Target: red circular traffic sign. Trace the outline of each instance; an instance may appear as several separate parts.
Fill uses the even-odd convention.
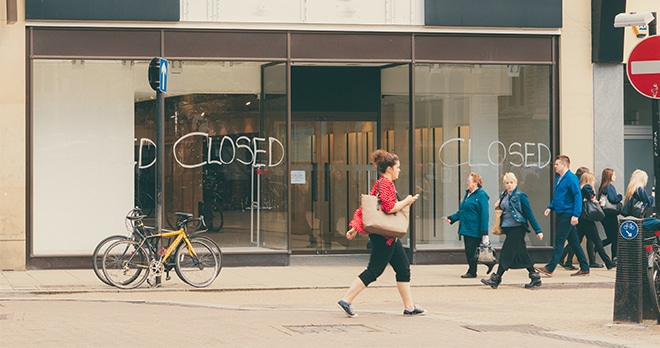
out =
[[[640,93],[650,98],[660,99],[660,36],[650,36],[638,43],[633,49],[630,54],[627,65],[627,75],[629,80],[635,89]]]

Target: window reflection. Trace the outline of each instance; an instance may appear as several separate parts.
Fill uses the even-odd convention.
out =
[[[477,172],[484,178],[484,188],[490,196],[489,206],[493,206],[502,189],[501,178],[505,172],[514,172],[519,179],[519,188],[529,195],[533,211],[540,217],[549,200],[552,169],[550,147],[550,103],[551,93],[550,68],[546,66],[447,64],[416,65],[415,108],[415,132],[416,188],[422,195],[416,206],[418,216],[416,227],[416,242],[419,249],[463,247],[457,236],[458,224],[450,225],[443,222],[444,217],[456,211],[464,194],[467,175],[472,171]],[[535,239],[528,240],[529,245],[549,245],[549,238],[541,242]],[[549,230],[550,220],[542,217],[539,222],[544,230]],[[499,237],[493,237],[495,244],[503,242]]]

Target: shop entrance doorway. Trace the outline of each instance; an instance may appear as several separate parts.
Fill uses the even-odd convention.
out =
[[[368,192],[376,176],[374,167],[369,163],[369,155],[375,150],[378,143],[378,119],[380,103],[380,72],[378,68],[352,67],[293,67],[292,73],[291,184],[291,250],[297,254],[312,253],[318,254],[366,251],[368,238],[362,234],[350,242],[345,237],[347,226],[359,204],[359,194]]]

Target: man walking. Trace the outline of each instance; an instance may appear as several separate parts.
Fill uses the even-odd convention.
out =
[[[582,212],[582,197],[578,179],[576,175],[570,171],[570,160],[568,156],[564,155],[560,155],[555,158],[554,167],[555,171],[558,175],[555,180],[554,185],[554,194],[551,202],[543,214],[548,217],[553,210],[557,216],[557,228],[553,256],[549,263],[536,269],[546,276],[550,277],[555,269],[559,261],[564,248],[564,243],[568,240],[569,245],[572,247],[578,259],[581,268],[570,276],[585,276],[590,274],[589,265],[579,241],[576,229],[578,223],[578,219]]]

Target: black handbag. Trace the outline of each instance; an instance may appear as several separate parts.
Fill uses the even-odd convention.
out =
[[[601,195],[600,202],[600,204],[603,210],[606,215],[617,215],[621,214],[621,213],[623,206],[622,202],[615,203],[611,203],[608,198],[607,195]]]
[[[586,220],[593,221],[598,221],[602,220],[605,216],[604,212],[600,205],[600,203],[594,200],[590,199],[584,199],[582,206],[582,218]]]
[[[627,200],[623,207],[621,215],[626,216],[632,216],[638,218],[643,218],[646,206],[645,203],[640,200],[638,200],[632,197]]]

